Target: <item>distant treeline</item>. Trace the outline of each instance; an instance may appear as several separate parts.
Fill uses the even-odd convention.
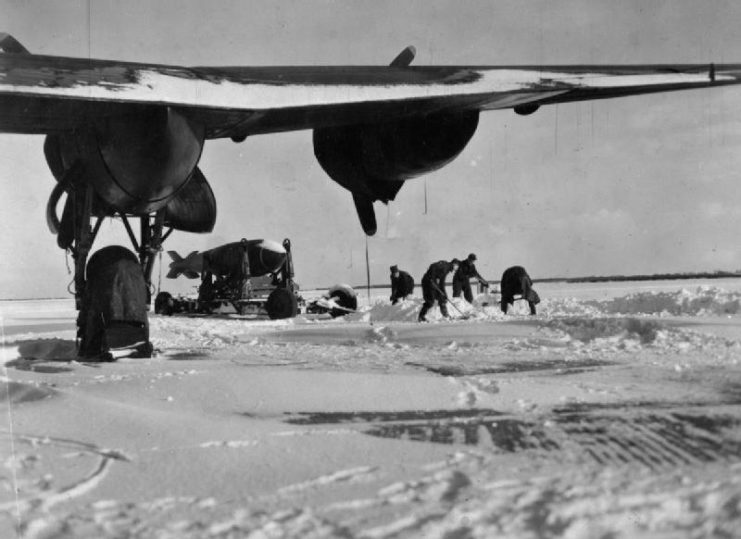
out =
[[[676,273],[633,275],[591,276],[567,278],[563,277],[541,278],[533,278],[533,283],[544,283],[559,282],[572,283],[605,282],[638,281],[665,280],[700,279],[741,278],[741,271],[734,272],[718,270],[714,272],[684,273]],[[390,288],[390,284],[372,284],[369,288]],[[367,284],[361,284],[353,287],[357,289],[364,289],[368,288]],[[499,281],[487,281],[491,284],[499,284]],[[419,283],[415,283],[415,287],[420,287]]]
[[[736,278],[741,277],[741,271],[737,272],[719,271],[712,272],[688,273],[671,273],[659,274],[637,275],[592,276],[571,278],[556,278],[532,279],[536,282],[563,282],[572,283],[595,282],[606,282],[662,280],[701,279]]]

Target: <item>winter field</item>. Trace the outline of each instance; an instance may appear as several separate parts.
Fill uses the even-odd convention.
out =
[[[473,307],[456,300],[451,321],[441,320],[435,308],[426,324],[415,323],[421,296],[391,307],[385,291],[359,292],[362,306],[357,313],[338,319],[302,316],[290,321],[273,321],[229,315],[208,318],[151,316],[152,341],[159,352],[155,359],[121,359],[114,363],[81,363],[75,359],[73,300],[1,301],[3,420],[0,455],[0,537],[275,538],[354,537],[371,539],[417,537],[454,539],[504,537],[627,538],[741,537],[741,278],[724,280],[581,284],[535,284],[543,301],[532,318],[522,301],[508,316],[501,315],[495,298],[480,295]]]

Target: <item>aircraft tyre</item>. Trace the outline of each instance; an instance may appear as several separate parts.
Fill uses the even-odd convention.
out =
[[[78,336],[80,340],[79,356],[111,361],[113,350],[122,350],[132,357],[151,357],[153,348],[149,340],[148,305],[148,292],[143,273],[136,256],[129,250],[121,246],[108,246],[94,253],[88,261],[86,272],[87,280],[81,308],[78,318]]]
[[[292,318],[296,316],[298,312],[298,305],[296,296],[292,291],[286,288],[277,288],[271,292],[266,301],[265,308],[270,319],[281,319]]]
[[[174,310],[174,302],[173,298],[171,294],[167,292],[161,292],[155,297],[154,309],[155,313],[164,315],[169,316],[173,314]]]

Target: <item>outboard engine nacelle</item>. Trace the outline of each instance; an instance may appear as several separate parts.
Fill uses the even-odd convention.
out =
[[[313,138],[315,154],[321,166],[331,178],[352,193],[361,223],[366,234],[373,235],[377,229],[372,203],[379,200],[385,203],[394,199],[404,181],[440,168],[454,159],[465,147],[475,132],[479,118],[479,112],[474,110],[452,113],[439,113],[422,116],[412,116],[398,121],[316,129]]]

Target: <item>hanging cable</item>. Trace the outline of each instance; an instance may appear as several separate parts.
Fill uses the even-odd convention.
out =
[[[554,152],[557,156],[558,152],[558,112],[559,112],[558,108],[558,104],[556,104],[554,108],[555,112],[554,133]]]
[[[368,237],[366,234],[365,239],[365,255],[366,263],[367,285],[367,297],[370,306],[370,279],[369,258]]]
[[[157,294],[158,296],[161,291],[162,269],[162,250],[160,249],[158,254],[159,272],[158,282],[157,289]]]
[[[427,193],[427,180],[425,177],[424,184],[424,213],[422,214],[426,215],[427,213],[428,206]]]
[[[69,261],[70,250],[65,248],[65,262],[68,274],[69,275],[72,273],[70,268]],[[74,296],[75,292],[73,288],[75,281],[74,276],[67,286],[67,291],[69,294]]]
[[[386,227],[385,237],[388,238],[389,225],[390,215],[390,203],[391,205],[390,201],[386,206],[387,208]]]

